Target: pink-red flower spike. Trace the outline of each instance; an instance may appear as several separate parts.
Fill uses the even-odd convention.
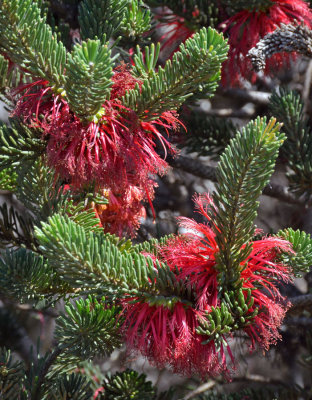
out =
[[[125,206],[126,199],[133,200],[131,204],[126,204],[126,211],[110,214],[108,223],[104,226],[111,226],[114,232],[121,233],[120,223],[116,225],[112,220],[113,215],[119,216],[121,221],[127,220],[125,232],[133,234],[139,225],[139,219],[143,214],[140,201],[152,201],[156,184],[150,177],[154,174],[164,174],[168,168],[168,163],[157,154],[156,149],[157,140],[165,149],[175,153],[174,149],[160,132],[158,127],[163,127],[168,134],[171,129],[175,130],[180,125],[175,112],[166,111],[154,120],[144,121],[140,120],[134,111],[122,105],[122,97],[128,90],[141,85],[141,81],[132,76],[124,65],[114,70],[111,98],[103,104],[101,114],[98,119],[90,122],[83,122],[72,112],[68,103],[63,97],[54,94],[46,81],[41,80],[19,88],[16,94],[21,94],[14,113],[30,126],[41,128],[47,140],[47,151],[48,161],[60,176],[68,181],[74,188],[78,189],[94,181],[97,187],[109,190],[115,197],[119,197],[120,206]],[[103,214],[108,216],[107,211]]]
[[[125,320],[123,328],[126,340],[129,348],[141,352],[160,368],[169,366],[176,372],[188,375],[196,373],[204,377],[228,372],[226,352],[233,363],[234,359],[228,344],[225,352],[226,334],[217,344],[212,336],[210,342],[206,336],[198,334],[196,330],[205,314],[220,306],[224,300],[222,291],[228,289],[219,287],[218,275],[220,270],[217,266],[216,256],[219,252],[215,231],[218,227],[211,228],[212,222],[207,208],[214,207],[209,195],[195,197],[198,211],[207,219],[207,223],[199,223],[189,218],[180,218],[180,225],[187,229],[189,233],[176,237],[158,249],[159,259],[166,262],[178,278],[191,288],[194,297],[191,304],[187,301],[180,300],[170,307],[164,304],[156,305],[143,298],[131,297],[122,301]],[[241,292],[246,299],[249,291],[253,300],[245,314],[246,321],[249,315],[248,325],[241,324],[229,333],[230,337],[236,329],[242,329],[251,339],[251,349],[257,344],[265,350],[280,337],[278,331],[289,305],[281,295],[277,286],[278,282],[289,282],[294,278],[288,266],[277,261],[281,251],[292,252],[291,243],[276,237],[265,237],[260,240],[253,241],[251,254],[241,263]],[[235,319],[235,305],[231,312]]]

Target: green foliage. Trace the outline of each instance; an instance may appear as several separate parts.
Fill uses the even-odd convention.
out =
[[[49,81],[51,86],[55,85],[57,89],[62,86],[66,55],[66,50],[62,43],[57,41],[55,35],[53,36],[51,27],[45,23],[45,17],[41,17],[41,11],[36,1],[28,0],[2,0],[0,4],[0,50],[4,53],[14,62],[31,73],[33,75]]]
[[[151,17],[150,10],[145,6],[141,0],[131,0],[126,7],[124,16],[120,30],[121,35],[129,40],[134,40],[140,37],[144,32],[148,31],[151,27]]]
[[[29,128],[16,118],[12,118],[10,121],[10,127],[4,123],[0,123],[0,170],[3,169],[14,166],[23,166],[26,161],[33,161],[40,157],[40,156],[44,151],[46,147],[46,143],[41,138],[42,134],[39,129]]]
[[[42,223],[42,229],[36,228],[36,235],[40,243],[40,248],[65,281],[77,288],[91,287],[100,289],[104,292],[106,284],[121,291],[128,291],[132,288],[137,289],[149,286],[148,274],[154,275],[154,269],[152,260],[141,255],[134,253],[133,255],[126,252],[121,252],[115,244],[110,242],[104,235],[97,234],[93,232],[87,234],[83,228],[65,216],[55,214],[48,219],[48,223]]]
[[[241,329],[251,324],[254,318],[258,313],[258,307],[251,313],[248,311],[254,306],[254,298],[250,289],[246,293],[246,297],[245,297],[242,289],[237,289],[235,290],[230,290],[224,293],[224,298],[221,302],[221,306],[213,307],[210,312],[205,314],[202,319],[199,319],[199,327],[195,330],[199,334],[207,337],[208,338],[201,343],[204,344],[209,343],[212,339],[217,344],[227,346],[227,342],[223,339],[222,335],[225,335],[230,332]]]
[[[127,296],[132,294],[143,297],[143,300],[152,305],[156,304],[171,308],[181,298],[189,299],[191,295],[186,285],[175,276],[168,266],[161,264],[156,260],[155,265],[150,257],[146,257],[136,251],[129,251],[128,243],[120,242],[116,243],[116,237],[92,232],[86,232],[83,227],[77,224],[66,216],[56,214],[48,219],[48,223],[42,223],[41,229],[36,226],[36,236],[40,244],[40,249],[48,259],[50,265],[54,267],[61,278],[71,286],[85,292],[102,294],[114,299],[118,296]]]
[[[15,210],[13,206],[8,207],[7,203],[3,203],[0,207],[0,247],[11,246],[22,246],[31,249],[36,249],[36,243],[33,232],[33,220],[27,212],[24,212],[23,215],[19,212]]]
[[[298,196],[304,195],[307,197],[311,196],[312,192],[312,134],[308,119],[304,116],[303,105],[299,95],[292,91],[282,90],[279,95],[276,91],[271,97],[270,102],[271,113],[277,118],[279,122],[283,123],[283,129],[287,135],[287,140],[282,148],[282,154],[292,170],[288,175],[290,182],[290,189],[295,192]]]
[[[134,60],[133,73],[139,78],[144,78],[153,77],[154,71],[156,67],[159,55],[160,49],[160,43],[156,43],[156,48],[153,42],[150,46],[145,46],[145,50],[143,54],[138,45],[136,49],[136,53],[134,56]]]
[[[51,302],[53,296],[65,295],[71,289],[65,283],[60,280],[55,272],[47,263],[43,257],[33,252],[21,248],[17,250],[10,249],[2,253],[0,260],[0,282],[1,292],[5,294],[9,297],[13,297],[22,303],[29,302],[37,302],[43,299]]]
[[[115,58],[111,58],[111,52],[106,43],[102,44],[100,40],[89,40],[76,45],[68,57],[66,68],[66,85],[65,83],[66,94],[72,111],[78,116],[83,119],[91,121],[95,118],[96,114],[100,111],[103,104],[109,97],[112,82],[111,78],[113,74],[112,69]]]
[[[129,399],[134,400],[156,400],[156,389],[152,385],[151,381],[146,381],[146,376],[137,372],[133,370],[128,369],[122,372],[118,372],[113,375],[108,374],[104,381],[103,385],[105,389],[105,391],[99,399],[104,400],[127,400]]]
[[[100,222],[95,213],[93,209],[86,207],[85,203],[86,202],[82,201],[76,204],[71,200],[69,200],[66,205],[66,207],[62,210],[58,210],[64,215],[68,215],[70,219],[79,225],[82,226],[86,233],[90,232],[94,232],[103,233],[103,228],[99,224]]]
[[[24,367],[23,363],[19,361],[13,361],[10,352],[4,348],[0,348],[0,396],[2,400],[12,400],[17,398],[17,395],[21,390],[25,376]]]
[[[213,195],[214,206],[210,210],[214,223],[213,228],[216,235],[216,241],[220,250],[217,256],[217,267],[220,272],[219,276],[221,285],[230,287],[239,283],[240,269],[240,264],[249,255],[252,245],[247,243],[252,239],[254,232],[253,222],[257,214],[258,203],[257,199],[268,182],[273,171],[278,151],[284,140],[284,135],[279,132],[280,126],[272,118],[267,125],[266,120],[260,118],[249,123],[229,144],[222,155],[216,171],[218,183],[217,190]]]
[[[115,348],[120,347],[119,323],[117,321],[118,309],[113,306],[108,308],[103,299],[100,303],[96,299],[89,296],[86,300],[82,299],[75,302],[75,305],[69,304],[65,306],[66,314],[57,318],[56,323],[55,337],[58,341],[60,346],[66,350],[66,355],[75,356],[81,359],[85,360],[98,355],[109,355]]]
[[[219,118],[206,116],[202,113],[192,113],[185,123],[187,134],[185,140],[182,145],[188,153],[196,152],[201,156],[213,156],[215,157],[221,153],[235,135],[237,131],[237,128],[230,119]]]
[[[18,185],[16,194],[18,198],[34,216],[34,223],[39,225],[40,221],[45,221],[49,216],[63,208],[65,204],[67,196],[64,192],[64,187],[61,181],[55,175],[54,170],[47,166],[46,159],[41,158],[32,163],[26,162],[17,169],[18,173],[17,182]]]
[[[159,239],[153,238],[150,240],[137,244],[132,247],[133,250],[141,253],[141,252],[153,254],[157,257],[158,252],[158,248],[165,245],[167,242],[175,238],[176,237],[174,234],[170,234],[162,237]]]
[[[234,320],[231,313],[226,304],[222,301],[221,307],[212,307],[211,311],[206,313],[203,318],[199,319],[199,325],[197,329],[196,327],[196,332],[201,335],[209,337],[205,341],[203,340],[202,344],[208,344],[212,339],[216,343],[222,340],[222,335],[226,334],[232,331],[232,327],[234,323]],[[225,344],[227,343],[224,341],[222,342]]]
[[[220,77],[220,72],[221,64],[226,58],[228,47],[222,35],[210,28],[203,28],[191,38],[187,39],[185,43],[180,45],[180,50],[173,55],[172,61],[168,60],[163,68],[159,67],[157,73],[151,71],[148,77],[143,80],[141,90],[138,86],[133,90],[129,90],[123,98],[123,104],[136,111],[140,118],[148,120],[155,120],[165,111],[179,108],[182,103],[196,91],[201,84],[205,84],[205,88],[208,94],[212,95],[216,88]],[[135,60],[139,60],[139,65],[136,65],[136,70],[142,70],[142,57],[139,53]],[[145,71],[151,70],[146,66]],[[154,53],[150,50],[150,54]]]
[[[5,190],[14,192],[16,188],[17,180],[17,174],[13,168],[7,168],[1,171],[0,169],[0,190]]]
[[[293,273],[298,277],[302,276],[302,274],[309,272],[312,264],[312,239],[310,235],[303,231],[298,230],[294,231],[291,227],[287,229],[281,230],[277,233],[277,237],[281,237],[291,243],[295,254],[283,252],[281,256],[281,261],[292,268]]]
[[[81,33],[83,39],[98,39],[103,40],[104,34],[108,39],[115,35],[119,29],[124,17],[129,0],[83,0],[79,5],[79,21]]]
[[[92,400],[93,396],[93,392],[90,386],[90,382],[84,377],[74,373],[69,376],[65,374],[58,379],[57,386],[51,393],[48,398],[50,400]]]
[[[8,69],[9,63],[7,59],[5,59],[1,54],[0,56],[0,89],[5,88],[7,85],[7,79]]]

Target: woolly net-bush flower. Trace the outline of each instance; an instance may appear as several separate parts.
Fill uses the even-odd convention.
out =
[[[48,161],[55,169],[57,173],[74,187],[79,188],[95,182],[98,187],[108,190],[118,198],[120,206],[128,209],[119,214],[120,221],[127,219],[127,224],[132,234],[142,215],[140,201],[152,201],[154,194],[154,188],[156,184],[150,177],[154,174],[164,174],[169,166],[156,152],[157,142],[170,151],[174,153],[174,149],[159,131],[159,127],[163,127],[168,133],[170,129],[176,129],[179,123],[175,112],[163,112],[161,116],[153,121],[141,121],[134,111],[123,106],[121,99],[128,89],[132,89],[141,82],[130,74],[124,65],[114,70],[113,81],[110,98],[102,105],[102,109],[97,121],[87,122],[83,121],[71,111],[70,107],[65,98],[54,94],[47,81],[42,80],[20,87],[15,94],[21,94],[14,113],[30,126],[41,128],[47,141],[47,151]],[[109,219],[108,224],[112,225],[112,216],[105,212],[102,217],[106,215]],[[113,230],[121,232],[119,226]]]
[[[228,335],[223,334],[221,340],[216,341],[214,336],[208,337],[197,332],[202,319],[216,308],[220,308],[222,303],[227,301],[223,290],[230,291],[233,287],[221,288],[218,279],[220,269],[217,265],[217,256],[219,252],[215,233],[209,224],[213,223],[210,218],[208,208],[213,206],[208,195],[196,197],[197,210],[207,219],[207,223],[199,223],[189,218],[180,218],[180,225],[189,230],[187,234],[174,238],[165,245],[159,248],[159,258],[167,263],[176,276],[192,291],[192,300],[180,300],[169,306],[165,304],[150,304],[147,298],[131,298],[123,301],[125,320],[123,328],[129,348],[140,351],[159,367],[169,366],[176,372],[187,374],[197,373],[203,376],[212,376],[228,370],[225,354],[225,346]],[[240,263],[241,273],[240,277],[242,293],[246,300],[249,291],[253,300],[248,306],[244,316],[247,323],[242,323],[233,304],[227,303],[233,318],[230,335],[237,329],[243,330],[251,339],[251,349],[257,344],[265,350],[280,337],[278,330],[289,306],[280,293],[277,285],[280,281],[288,282],[293,278],[289,267],[277,261],[281,251],[292,252],[290,243],[277,237],[264,237],[263,239],[253,241],[251,253]],[[231,350],[227,345],[228,353],[233,362]]]
[[[282,24],[288,24],[296,22],[303,23],[311,28],[312,18],[312,14],[307,3],[302,0],[272,0],[268,6],[267,1],[262,8],[252,9],[245,9],[238,12],[222,23],[223,31],[229,33],[229,42],[230,48],[228,60],[224,63],[222,82],[225,84],[229,82],[233,85],[239,84],[241,77],[254,81],[256,78],[256,74],[252,72],[252,66],[250,61],[246,56],[249,50],[253,47],[267,34],[272,32]],[[265,73],[275,68],[289,62],[289,55],[284,53],[280,53],[272,56],[268,61]]]

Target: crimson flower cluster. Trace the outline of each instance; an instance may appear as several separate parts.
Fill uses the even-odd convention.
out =
[[[199,223],[189,218],[180,218],[180,224],[190,232],[175,238],[165,245],[159,248],[159,256],[162,261],[166,262],[177,275],[194,293],[193,301],[181,299],[170,305],[150,303],[148,298],[130,297],[122,301],[125,320],[123,328],[128,348],[134,351],[139,351],[160,368],[168,366],[175,372],[189,375],[198,374],[203,377],[229,373],[227,358],[235,365],[229,343],[233,332],[223,336],[221,343],[196,332],[202,318],[214,308],[220,307],[222,298],[218,280],[218,271],[216,267],[216,257],[219,251],[214,230],[209,226],[211,222],[207,208],[212,206],[208,195],[196,197],[197,210],[206,218],[208,223]],[[280,293],[277,285],[280,281],[289,282],[293,276],[288,266],[277,261],[281,251],[292,252],[290,243],[277,237],[265,237],[260,240],[253,241],[251,254],[240,264],[243,266],[240,278],[244,295],[250,288],[254,302],[247,312],[247,316],[256,314],[249,323],[241,328],[251,340],[251,350],[257,344],[265,350],[280,338],[278,330],[289,306]]]
[[[107,193],[110,201],[109,205],[105,207],[97,207],[96,211],[103,225],[109,232],[118,234],[129,233],[134,235],[144,211],[141,201],[152,201],[154,194],[155,182],[150,176],[154,174],[164,174],[169,166],[158,154],[155,149],[157,141],[174,153],[173,148],[160,132],[158,127],[163,127],[167,132],[171,129],[176,129],[179,122],[174,112],[163,112],[161,116],[151,121],[140,120],[135,112],[122,104],[122,98],[126,91],[134,88],[137,83],[141,85],[140,80],[132,76],[125,66],[115,68],[110,98],[102,106],[101,115],[97,121],[83,122],[74,114],[65,98],[54,94],[47,81],[42,80],[20,87],[15,94],[22,94],[18,101],[14,114],[21,118],[28,126],[41,128],[44,136],[47,141],[47,155],[49,164],[54,167],[57,173],[70,184],[73,189],[79,190],[93,182],[98,192]]]

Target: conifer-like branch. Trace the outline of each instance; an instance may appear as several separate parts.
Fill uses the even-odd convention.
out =
[[[49,218],[49,224],[43,223],[41,229],[36,228],[36,234],[41,246],[40,247],[49,260],[51,265],[55,267],[63,279],[78,288],[83,288],[87,287],[96,288],[101,288],[108,283],[120,291],[128,291],[132,289],[136,289],[149,287],[149,275],[154,276],[154,269],[152,260],[141,255],[137,254],[132,255],[127,252],[121,252],[116,245],[103,235],[93,233],[95,232],[86,233],[83,227],[72,221],[66,216],[55,215]]]
[[[14,62],[31,73],[33,75],[49,81],[50,85],[57,89],[61,88],[63,84],[64,70],[66,58],[66,50],[63,44],[57,40],[56,35],[53,35],[51,27],[45,23],[45,17],[41,17],[41,11],[36,1],[28,0],[0,0],[0,50]]]
[[[217,190],[213,195],[214,206],[211,210],[213,225],[216,235],[216,240],[220,250],[217,256],[218,269],[222,272],[220,279],[226,280],[220,284],[233,285],[238,282],[238,278],[240,274],[240,264],[250,253],[252,247],[248,243],[252,238],[254,231],[253,223],[256,216],[259,203],[257,200],[273,172],[278,151],[284,140],[284,135],[279,132],[280,127],[272,118],[267,125],[266,120],[260,118],[251,122],[232,140],[221,157],[217,170]]]
[[[305,199],[309,199],[312,193],[312,147],[311,130],[308,119],[304,115],[304,106],[299,95],[292,91],[281,90],[279,94],[275,92],[271,97],[270,102],[270,107],[272,115],[277,118],[279,122],[283,123],[283,128],[287,136],[287,140],[281,150],[285,158],[288,162],[292,172],[287,174],[290,181],[290,188],[298,197],[304,195]]]
[[[78,359],[86,360],[99,355],[108,355],[116,348],[120,347],[121,343],[120,340],[119,323],[117,320],[119,309],[113,306],[108,308],[104,301],[100,302],[89,296],[86,300],[82,299],[76,301],[74,305],[70,303],[65,307],[66,314],[60,316],[56,321],[55,337],[61,348],[65,349],[65,357],[71,356],[78,357]]]
[[[113,74],[112,70],[114,59],[110,57],[111,52],[106,44],[102,44],[100,40],[89,40],[75,46],[71,54],[68,55],[68,60],[66,66],[66,82],[65,87],[68,100],[72,111],[76,113],[81,119],[93,120],[96,115],[100,110],[105,100],[109,98],[110,90],[112,83],[111,78]]]
[[[114,36],[119,29],[128,5],[128,0],[83,0],[79,5],[79,18],[78,16],[81,32],[82,39],[98,39],[102,41],[104,36],[108,39]]]
[[[154,72],[144,79],[141,89],[137,86],[135,90],[129,90],[123,98],[123,103],[136,111],[140,118],[148,120],[155,120],[165,111],[176,109],[189,97],[198,89],[200,85],[205,84],[205,90],[208,95],[212,95],[216,88],[220,77],[220,72],[221,64],[226,58],[228,47],[222,35],[210,28],[203,28],[191,38],[187,39],[185,43],[180,45],[179,51],[175,53],[172,59],[167,61],[164,68],[159,67],[158,72]],[[139,54],[136,60],[140,60],[140,65],[136,66],[137,69],[142,69],[141,63],[142,57]]]
[[[289,253],[283,253],[281,256],[283,263],[291,267],[295,276],[300,277],[305,273],[309,272],[312,265],[312,239],[310,235],[303,231],[298,230],[294,231],[291,227],[287,229],[281,230],[276,235],[283,238],[291,243],[295,254]]]
[[[43,257],[31,251],[30,252],[22,248],[17,250],[10,249],[3,253],[0,259],[0,283],[1,291],[9,297],[13,296],[22,303],[44,299],[48,301],[52,300],[53,296],[59,296],[71,292],[70,287],[59,279],[55,271],[51,268]]]
[[[22,165],[23,165],[26,160],[34,162],[44,151],[46,147],[45,141],[41,139],[42,134],[40,130],[35,128],[29,128],[18,119],[13,117],[10,121],[10,126],[0,122],[0,170],[5,168]]]

